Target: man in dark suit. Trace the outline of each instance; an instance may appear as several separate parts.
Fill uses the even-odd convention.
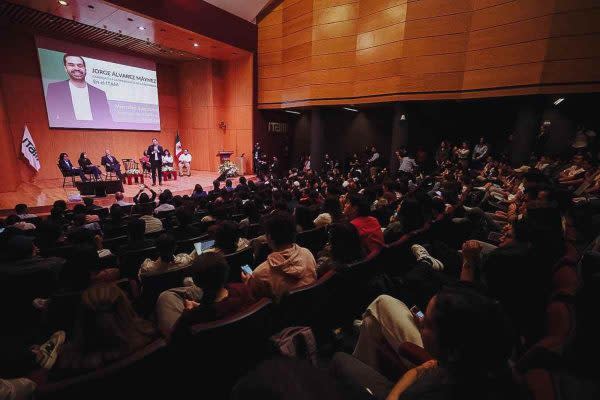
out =
[[[110,150],[106,148],[105,155],[101,159],[101,165],[105,166],[107,172],[113,171],[120,181],[123,176],[120,170],[120,164],[115,156],[111,155]]]
[[[151,167],[153,186],[157,185],[156,184],[156,175],[158,174],[159,185],[162,185],[162,158],[164,154],[163,148],[158,142],[157,138],[153,138],[152,143],[153,144],[148,147],[147,152]]]
[[[69,176],[79,176],[83,182],[88,181],[82,169],[74,168],[71,162],[67,153],[61,153],[59,157],[59,168],[65,173]]]
[[[112,119],[106,94],[103,90],[96,88],[86,82],[86,67],[85,60],[80,56],[65,54],[63,58],[64,68],[70,79],[49,84],[47,89],[46,100],[48,115],[50,126],[60,126],[71,127],[81,125],[75,121],[93,121],[96,127],[99,123],[106,127],[112,125]]]

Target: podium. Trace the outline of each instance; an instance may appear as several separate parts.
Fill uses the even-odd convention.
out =
[[[222,150],[224,151],[220,151],[217,153],[217,157],[219,157],[220,165],[227,161],[230,161],[231,156],[233,153],[233,151],[228,151]]]

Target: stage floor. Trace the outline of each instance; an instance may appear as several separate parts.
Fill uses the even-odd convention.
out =
[[[31,212],[43,215],[49,213],[52,205],[56,200],[63,200],[68,201],[68,196],[79,193],[76,188],[70,187],[62,187],[63,179],[51,179],[47,180],[41,180],[34,183],[27,183],[20,185],[19,189],[15,192],[0,193],[0,216],[5,216],[12,213],[15,205],[19,203],[24,203],[28,205]],[[174,195],[180,195],[191,194],[196,184],[201,184],[204,190],[210,191],[212,187],[212,183],[218,176],[218,172],[202,171],[193,171],[191,176],[178,177],[176,181],[172,180],[164,181],[162,186],[156,186],[152,188],[158,193],[158,189],[164,190],[168,189],[172,191]],[[139,184],[127,185],[125,183],[124,188],[127,201],[132,201],[133,196],[139,191]],[[108,195],[107,197],[95,199],[95,203],[102,206],[109,206],[114,203],[114,195]],[[145,184],[150,186],[152,182],[151,178],[145,178]],[[253,179],[254,175],[247,175],[246,179]],[[234,185],[237,185],[238,178],[233,178]],[[68,208],[72,208],[71,204]]]

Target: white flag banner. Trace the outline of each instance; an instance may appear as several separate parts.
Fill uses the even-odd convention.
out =
[[[21,152],[29,162],[30,165],[38,171],[40,170],[40,163],[37,151],[31,135],[29,131],[27,126],[25,125],[21,146]]]

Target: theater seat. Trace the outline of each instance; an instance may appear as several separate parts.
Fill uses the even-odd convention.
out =
[[[131,354],[125,358],[86,374],[54,382],[48,382],[38,387],[35,398],[49,400],[81,399],[96,400],[102,400],[110,398],[152,398],[163,389],[165,372],[166,341],[159,339]]]
[[[310,250],[315,256],[319,251],[323,249],[328,240],[328,236],[327,232],[326,227],[318,228],[302,232],[297,234],[296,242],[299,246],[304,247]]]

